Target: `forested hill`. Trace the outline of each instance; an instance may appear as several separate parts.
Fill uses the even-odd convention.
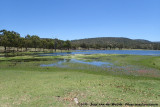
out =
[[[160,47],[160,44],[159,43],[153,42],[147,40],[139,39],[135,39],[135,40],[127,38],[119,37],[101,37],[97,38],[90,38],[86,39],[74,40],[71,41],[72,45],[76,45],[81,47],[84,48],[88,48],[86,47],[93,48],[111,48],[109,49],[113,48],[112,49],[116,48],[123,49],[121,48],[136,49],[153,49],[155,50],[160,49],[159,45]]]

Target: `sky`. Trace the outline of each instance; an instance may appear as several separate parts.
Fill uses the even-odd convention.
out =
[[[144,39],[152,41],[160,41],[160,0],[0,0],[0,29],[12,30],[20,33],[23,38],[28,34],[33,35],[37,35],[42,38],[56,38],[64,40],[70,40],[87,38],[102,37],[124,37],[134,39]]]

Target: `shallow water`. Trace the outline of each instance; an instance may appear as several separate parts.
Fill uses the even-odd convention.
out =
[[[62,60],[61,58],[58,62],[50,64],[42,64],[39,66],[44,67],[49,67],[53,66],[62,67],[67,67],[63,65],[62,64],[68,61],[64,60],[66,59]]]
[[[160,51],[158,50],[86,50],[88,51],[84,50],[77,50],[73,52],[69,52],[57,53],[52,53],[40,54],[40,56],[55,56],[59,55],[63,56],[65,55],[69,55],[72,54],[70,55],[79,54],[122,54],[137,55],[147,55],[156,56],[160,56]]]
[[[158,70],[154,69],[145,68],[131,65],[119,66],[114,65],[114,64],[109,62],[95,61],[89,61],[74,59],[59,59],[57,62],[49,64],[42,64],[39,66],[44,67],[53,67],[51,66],[56,67],[64,68],[77,69],[87,69],[86,66],[74,67],[67,64],[68,63],[74,64],[75,63],[81,63],[86,65],[93,65],[94,67],[89,67],[91,66],[88,67],[91,68],[97,69],[98,68],[94,68],[97,67],[103,68],[102,69],[106,71],[107,71],[111,72],[110,71],[116,74],[122,74],[124,73],[128,75],[134,75],[136,76],[141,75],[145,76],[143,75],[154,77],[159,77],[160,75],[158,72],[159,72]]]
[[[97,66],[101,67],[100,66],[106,67],[110,67],[114,64],[108,62],[94,61],[89,62],[81,60],[75,59],[65,59],[63,60],[59,60],[58,62],[50,64],[42,64],[39,66],[44,67],[49,67],[54,66],[61,67],[65,67],[67,66],[62,64],[64,63],[79,63],[91,65]]]

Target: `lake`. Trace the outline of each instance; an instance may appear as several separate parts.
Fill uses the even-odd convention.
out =
[[[65,52],[59,53],[61,52],[54,53],[50,53],[40,54],[40,56],[53,56],[62,55],[62,56],[66,55],[70,55],[71,53],[71,55],[78,54],[122,54],[137,55],[147,55],[156,56],[160,56],[160,50],[77,50],[73,52]]]

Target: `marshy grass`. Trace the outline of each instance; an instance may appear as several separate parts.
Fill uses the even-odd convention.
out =
[[[154,69],[159,71],[159,62],[160,57],[147,56],[127,55],[99,55],[80,55],[58,56],[25,56],[9,57],[5,58],[0,56],[0,106],[11,106],[15,107],[20,106],[20,107],[27,106],[43,106],[72,107],[77,106],[73,99],[76,97],[80,103],[121,103],[123,104],[128,103],[160,104],[160,88],[159,86],[160,82],[159,77],[150,77],[143,75],[135,76],[137,75],[128,75],[122,72],[117,70],[116,73],[114,66],[112,69],[99,67],[96,66],[77,63],[63,63],[69,67],[62,68],[54,66],[52,67],[41,67],[40,64],[45,64],[56,63],[60,59],[66,59],[75,58],[80,60],[91,61],[103,61],[110,62],[118,66],[125,66],[129,65],[141,67],[145,67],[147,69]],[[149,66],[149,64],[153,64]]]

